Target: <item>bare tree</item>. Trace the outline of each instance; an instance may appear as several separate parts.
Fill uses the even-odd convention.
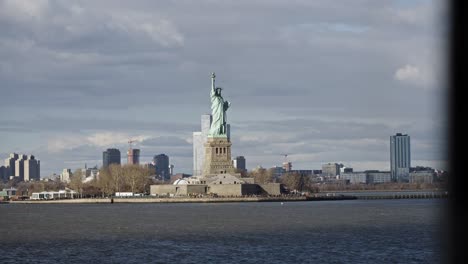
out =
[[[115,186],[113,178],[111,173],[108,167],[101,168],[101,169],[99,173],[99,177],[97,181],[97,184],[101,191],[103,196],[107,195],[111,195],[113,194],[115,190]]]
[[[124,178],[122,166],[119,164],[111,164],[109,167],[110,175],[111,173],[111,178],[113,181],[114,187],[114,191],[113,193],[122,191],[122,187],[124,187],[125,181],[124,183]]]
[[[254,182],[258,184],[270,183],[273,182],[273,175],[271,171],[264,168],[258,168],[256,169],[251,171],[247,174],[251,177],[254,178]]]
[[[71,189],[76,191],[79,193],[80,197],[81,198],[82,198],[83,190],[83,178],[84,174],[82,170],[81,169],[77,169],[71,176],[69,185]]]
[[[314,187],[312,182],[309,176],[300,174],[298,173],[288,173],[284,175],[283,175],[281,179],[281,182],[285,185],[291,190],[295,190],[303,192],[306,191],[317,191],[317,188]]]
[[[125,183],[129,186],[130,190],[132,193],[139,192],[144,192],[146,182],[147,182],[148,177],[151,173],[151,171],[138,165],[126,165],[122,167],[123,171],[123,175]]]

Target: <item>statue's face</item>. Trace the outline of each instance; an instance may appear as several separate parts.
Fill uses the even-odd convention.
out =
[[[221,88],[216,88],[216,95],[221,95]]]

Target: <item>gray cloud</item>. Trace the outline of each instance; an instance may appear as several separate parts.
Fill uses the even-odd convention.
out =
[[[149,153],[172,152],[176,168],[191,172],[191,147],[185,142],[199,126],[200,115],[209,111],[209,72],[217,71],[217,84],[225,88],[222,94],[233,103],[228,116],[233,128],[234,152],[244,155],[254,163],[275,164],[282,161],[276,153],[284,151],[296,152],[296,166],[317,166],[321,161],[348,160],[368,164],[388,159],[388,137],[397,132],[410,133],[413,141],[413,157],[423,160],[443,160],[445,116],[444,112],[445,84],[442,74],[445,56],[443,36],[447,27],[445,6],[434,1],[354,1],[352,5],[345,1],[195,1],[34,1],[4,1],[0,2],[0,87],[2,96],[0,106],[0,137],[9,139],[0,143],[0,149],[37,151],[36,156],[43,156],[44,170],[59,171],[65,165],[59,160],[99,160],[103,149],[69,140],[73,150],[54,155],[44,151],[47,141],[69,137],[86,138],[96,133],[116,132],[127,135],[145,135],[142,145]],[[415,83],[395,79],[395,73],[407,64],[420,69],[421,78],[432,77],[431,81]],[[405,80],[418,77],[402,74]]]

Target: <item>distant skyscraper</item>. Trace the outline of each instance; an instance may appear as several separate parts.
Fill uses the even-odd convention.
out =
[[[19,155],[15,153],[11,153],[9,156],[9,158],[5,159],[6,175],[9,180],[10,175],[11,176],[15,176],[16,175],[15,170],[15,163],[16,161],[19,157]]]
[[[193,175],[201,175],[202,173],[205,156],[205,149],[204,145],[207,140],[207,136],[211,126],[212,118],[210,114],[205,114],[201,116],[201,131],[197,132],[193,132]]]
[[[395,135],[390,137],[390,154],[391,176],[393,181],[401,181],[405,182],[409,181],[409,172],[411,165],[410,137],[411,136],[401,134],[400,132]]]
[[[8,168],[5,166],[0,166],[0,181],[7,181],[9,176],[8,175]]]
[[[156,168],[156,174],[166,180],[167,180],[170,178],[169,167],[169,158],[167,155],[163,154],[161,154],[154,156],[153,161],[153,162]]]
[[[233,165],[237,170],[241,172],[245,172],[246,170],[246,161],[244,156],[237,156],[233,161]]]
[[[19,181],[23,181],[25,180],[24,175],[24,162],[27,158],[27,156],[22,154],[23,155],[19,155],[18,159],[15,162],[15,178],[21,180]]]
[[[201,131],[193,132],[193,175],[201,175],[203,170],[203,165],[205,158],[205,148],[204,144],[207,142],[207,138],[210,128],[212,120],[212,116],[209,114],[205,114],[201,116]],[[230,138],[230,124],[226,124],[226,133],[229,140]]]
[[[135,149],[129,148],[127,152],[127,163],[130,164],[139,164],[140,151],[139,149]]]
[[[33,180],[38,181],[40,180],[40,161],[35,159],[34,155],[29,155],[25,161],[24,159],[24,181],[29,181]]]
[[[171,177],[174,173],[174,166],[175,165],[171,164],[169,166],[169,174]]]
[[[114,148],[110,148],[103,152],[103,167],[107,167],[112,164],[121,164],[121,154],[119,150]]]

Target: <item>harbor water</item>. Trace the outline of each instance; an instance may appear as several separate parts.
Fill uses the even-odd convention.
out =
[[[0,204],[0,235],[1,241],[0,254],[2,263],[207,263],[441,263],[440,218],[447,199],[408,199],[404,200],[360,200],[303,202],[163,204]]]

